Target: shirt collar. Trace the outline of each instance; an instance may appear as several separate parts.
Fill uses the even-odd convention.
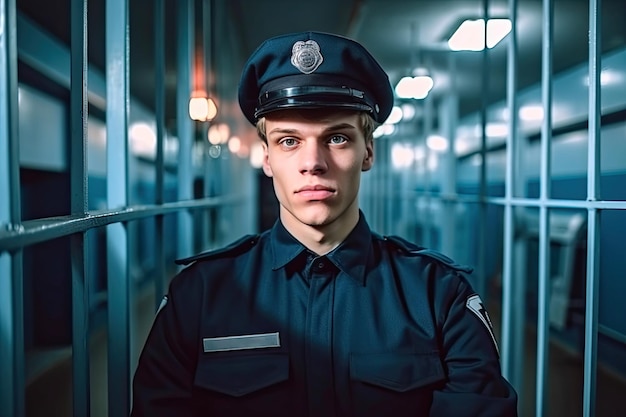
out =
[[[343,272],[364,286],[367,266],[371,257],[370,252],[372,248],[372,243],[371,232],[362,212],[360,212],[358,223],[341,244],[325,256],[338,268]],[[282,268],[296,260],[306,249],[299,241],[288,232],[278,219],[271,230],[271,245],[273,254],[272,269],[275,270]]]

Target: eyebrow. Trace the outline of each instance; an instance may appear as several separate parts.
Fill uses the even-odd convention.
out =
[[[334,131],[349,129],[355,130],[357,128],[353,125],[345,122],[329,126],[322,131],[322,133],[326,133]],[[268,136],[274,133],[293,134],[298,133],[298,129],[283,128],[277,127],[268,132]]]

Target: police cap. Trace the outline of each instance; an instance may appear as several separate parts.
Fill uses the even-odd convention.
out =
[[[244,67],[239,87],[239,104],[246,118],[253,124],[261,117],[273,111],[291,108],[319,108],[326,107],[357,110],[369,112],[375,121],[383,123],[390,113],[393,103],[393,92],[387,74],[369,52],[360,44],[348,38],[332,34],[315,32],[303,32],[274,37],[263,42],[250,57]]]

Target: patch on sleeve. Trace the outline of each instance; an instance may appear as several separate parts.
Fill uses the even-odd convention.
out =
[[[155,316],[159,314],[159,313],[166,305],[168,301],[168,297],[169,296],[165,295],[162,300],[155,314]]]
[[[484,305],[479,295],[476,294],[469,296],[466,302],[466,307],[473,313],[478,317],[488,330],[497,351],[499,355],[499,350],[494,333],[492,323]]]

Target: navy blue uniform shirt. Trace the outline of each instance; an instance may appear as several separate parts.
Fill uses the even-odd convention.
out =
[[[316,256],[289,234],[279,220],[269,232],[245,238],[227,248],[188,259],[192,264],[171,281],[166,305],[159,311],[139,361],[134,381],[133,416],[270,416],[274,417],[463,416],[516,416],[516,393],[501,375],[498,353],[489,319],[466,276],[469,271],[437,253],[416,247],[398,238],[384,238],[371,232],[362,214],[358,224],[343,243],[325,256]]]

